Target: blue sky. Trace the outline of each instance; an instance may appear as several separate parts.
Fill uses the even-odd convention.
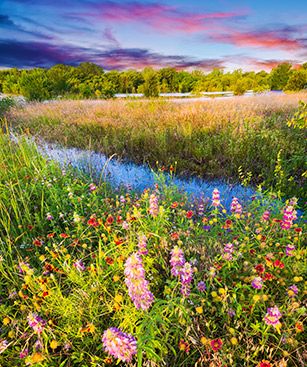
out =
[[[295,65],[307,61],[307,2],[302,0],[292,1],[238,1],[218,0],[214,1],[178,0],[156,1],[76,0],[0,0],[0,67],[13,67],[28,68],[40,66],[47,67],[57,63],[62,63],[74,65],[84,61],[94,62],[109,70],[134,68],[141,69],[147,65],[157,68],[171,66],[181,69],[192,69],[197,68],[208,71],[218,66],[227,70],[238,68],[246,70],[270,69],[280,62],[288,61]]]

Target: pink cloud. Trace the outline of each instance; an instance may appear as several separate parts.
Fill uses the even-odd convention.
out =
[[[89,10],[83,15],[107,21],[124,23],[137,22],[150,26],[160,31],[167,30],[179,31],[188,33],[192,33],[212,29],[219,20],[231,19],[242,16],[246,13],[241,11],[235,12],[212,12],[194,13],[182,11],[173,6],[164,5],[159,3],[154,3],[144,4],[140,2],[131,2],[122,4],[112,1],[108,1],[99,5],[95,5],[95,8]]]

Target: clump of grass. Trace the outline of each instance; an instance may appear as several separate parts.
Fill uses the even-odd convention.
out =
[[[177,173],[184,175],[189,174],[209,178],[226,178],[237,181],[239,166],[242,172],[251,172],[251,183],[255,185],[262,183],[268,188],[272,187],[288,197],[297,194],[303,196],[303,182],[305,142],[304,130],[290,128],[287,124],[297,106],[299,100],[306,100],[306,92],[280,96],[261,96],[180,104],[163,101],[110,101],[101,103],[96,101],[63,101],[46,104],[31,104],[22,109],[14,109],[8,116],[14,127],[28,130],[50,141],[81,148],[88,148],[102,152],[109,156],[116,154],[120,157],[139,163],[147,162],[153,167],[158,160],[161,165],[169,166],[177,161]],[[283,183],[275,174],[278,154],[284,174]]]
[[[0,319],[2,323],[0,341],[0,364],[18,366],[29,365],[45,367],[122,365],[157,366],[235,365],[251,367],[267,365],[304,366],[303,325],[305,317],[304,296],[306,292],[304,280],[306,251],[303,242],[305,228],[297,224],[294,198],[283,208],[274,202],[265,203],[256,197],[249,206],[234,200],[230,208],[224,208],[217,191],[207,205],[201,202],[192,204],[173,187],[158,181],[155,190],[147,190],[140,196],[129,192],[115,193],[107,190],[105,185],[97,186],[87,178],[69,169],[65,172],[54,162],[46,160],[38,154],[36,147],[25,140],[14,143],[6,135],[0,134],[0,300]],[[146,290],[153,295],[145,308],[138,308],[137,302]],[[123,362],[123,353],[131,362]],[[118,339],[112,339],[112,335],[119,335]],[[135,264],[132,256],[139,259]]]

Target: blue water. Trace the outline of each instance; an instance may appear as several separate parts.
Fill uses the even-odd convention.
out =
[[[114,158],[110,159],[100,153],[74,148],[64,148],[57,145],[40,142],[39,147],[41,153],[49,158],[58,162],[63,165],[69,165],[80,170],[85,173],[89,174],[96,179],[100,178],[110,183],[113,188],[118,188],[123,187],[140,192],[147,188],[152,188],[157,181],[155,173],[149,168],[143,165],[137,165],[133,163],[122,162]],[[238,184],[232,185],[226,183],[221,180],[216,180],[208,181],[196,178],[185,179],[181,178],[173,177],[171,181],[180,191],[185,192],[192,197],[205,199],[211,197],[213,189],[216,188],[220,191],[222,204],[228,208],[233,197],[237,197],[242,202],[250,201],[252,196],[255,195],[255,190],[249,187],[244,187]],[[166,175],[166,181],[170,182],[170,177]]]

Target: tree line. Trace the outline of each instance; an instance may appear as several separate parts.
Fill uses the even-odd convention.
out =
[[[298,69],[294,69],[290,63],[279,64],[269,73],[265,71],[255,72],[244,72],[240,69],[232,72],[225,72],[220,69],[215,69],[207,74],[199,70],[189,71],[178,71],[174,68],[169,67],[156,70],[148,66],[141,71],[134,70],[118,71],[114,70],[106,72],[103,68],[93,63],[85,62],[77,66],[72,66],[60,64],[55,65],[48,69],[42,68],[36,68],[27,70],[13,69],[0,70],[0,93],[22,95],[29,100],[43,100],[57,98],[111,98],[118,93],[142,93],[147,97],[154,97],[162,93],[182,93],[191,92],[196,93],[218,91],[233,91],[237,96],[248,90],[253,90],[258,93],[268,90],[282,90],[297,91],[307,87],[307,62]]]

